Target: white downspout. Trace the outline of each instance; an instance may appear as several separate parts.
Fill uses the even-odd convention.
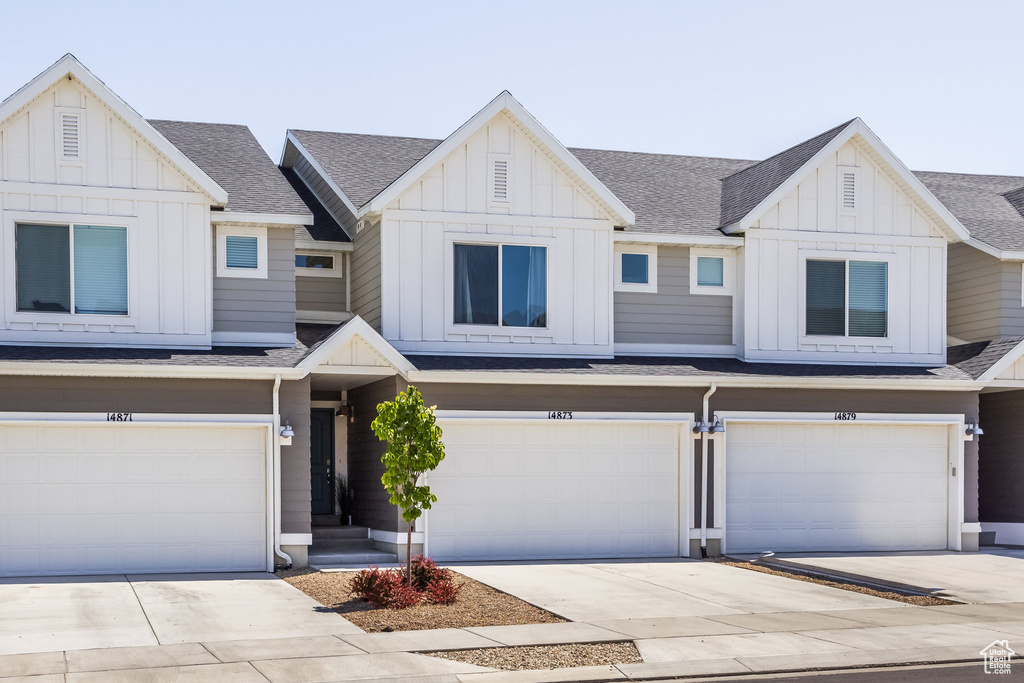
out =
[[[281,375],[276,373],[273,391],[273,445],[274,461],[273,465],[274,477],[273,487],[274,547],[276,554],[286,560],[288,569],[292,567],[292,558],[281,549],[281,456],[280,433],[280,419],[279,410],[280,404],[279,393],[281,382]]]
[[[707,546],[708,478],[708,446],[711,432],[702,432],[701,437],[702,444],[701,491],[701,498],[700,543],[702,557],[707,557]],[[709,399],[717,390],[717,383],[711,383],[708,391],[703,395],[702,416],[703,423],[710,426],[709,415]]]

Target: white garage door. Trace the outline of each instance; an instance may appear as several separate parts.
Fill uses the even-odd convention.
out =
[[[677,556],[679,552],[680,484],[680,422],[562,421],[471,420],[441,421],[447,457],[428,480],[438,499],[428,516],[429,551],[436,559],[463,560]]]
[[[266,498],[266,428],[251,426],[160,426],[99,423],[95,425],[0,426],[0,576],[247,570],[267,569]]]
[[[771,551],[820,551],[940,549],[947,548],[948,426],[942,425],[771,423],[728,423],[726,435],[726,550],[731,553]]]

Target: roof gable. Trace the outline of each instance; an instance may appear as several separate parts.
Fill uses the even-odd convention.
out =
[[[73,78],[108,107],[124,123],[146,139],[154,148],[211,197],[214,204],[222,206],[228,202],[227,192],[205,172],[147,121],[111,90],[73,56],[69,53],[0,103],[0,123],[8,121],[21,110],[63,78]]]
[[[754,188],[740,204],[753,207],[741,214],[738,210],[730,210],[728,222],[723,209],[723,231],[729,234],[742,232],[750,227],[768,208],[777,203],[796,187],[831,155],[852,139],[871,161],[887,174],[897,187],[919,206],[924,214],[952,241],[968,240],[969,232],[949,210],[931,192],[882,142],[859,117],[811,139],[736,175],[741,177],[738,183],[734,177],[732,194],[738,197],[745,196],[737,191],[740,187]],[[723,189],[723,205],[728,197]],[[761,196],[757,203],[752,200]]]

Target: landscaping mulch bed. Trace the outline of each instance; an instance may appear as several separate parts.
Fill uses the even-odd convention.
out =
[[[852,581],[843,580],[812,572],[792,571],[775,566],[764,565],[753,562],[735,560],[723,557],[711,560],[721,564],[818,584],[840,589],[874,596],[919,606],[930,606],[962,604],[956,601],[934,596],[903,593],[893,590],[884,590],[862,585]]]
[[[507,670],[528,670],[610,665],[630,663],[638,663],[643,661],[635,645],[631,642],[619,643],[579,644],[510,647],[422,653],[432,656],[481,666]]]
[[[422,604],[402,609],[376,608],[351,593],[350,582],[355,572],[323,572],[307,569],[277,571],[278,576],[322,604],[341,614],[348,620],[367,632],[398,631],[565,622],[565,619],[453,571],[456,583],[463,585],[456,603],[448,605]]]

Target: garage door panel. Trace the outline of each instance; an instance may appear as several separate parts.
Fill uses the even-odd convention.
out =
[[[946,548],[947,500],[948,429],[945,425],[807,424],[783,423],[730,423],[726,447],[726,528],[728,552],[834,550],[933,549]]]
[[[469,428],[471,421],[443,422],[446,458],[430,478],[430,486],[439,499],[429,514],[429,552],[439,559],[478,559],[647,556],[673,555],[678,552],[679,424],[647,424],[608,422],[489,421]]]

